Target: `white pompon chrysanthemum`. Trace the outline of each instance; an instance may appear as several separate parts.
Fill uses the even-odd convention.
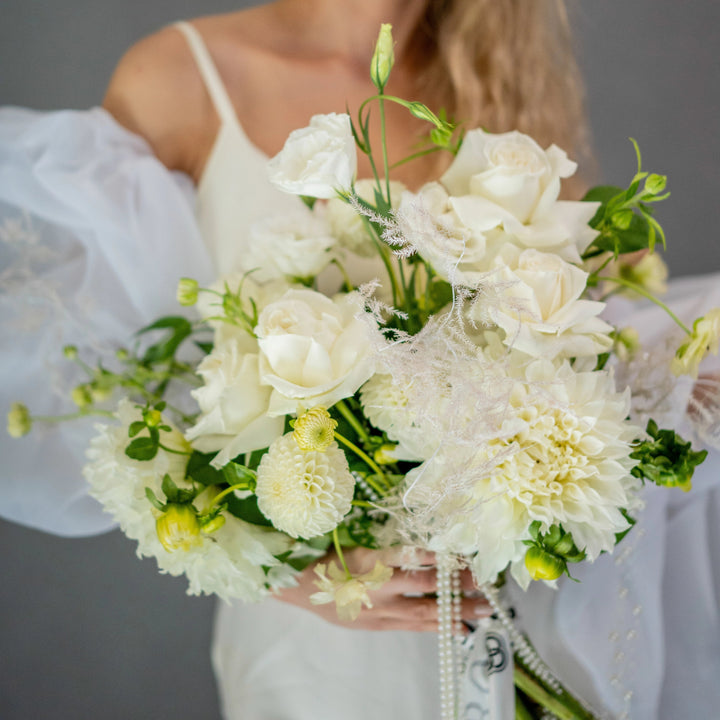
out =
[[[345,455],[334,441],[324,452],[300,450],[293,433],[288,433],[274,442],[258,467],[256,492],[259,508],[275,527],[294,537],[310,538],[322,535],[334,529],[351,508],[355,482],[350,472]]]
[[[175,576],[185,574],[189,581],[188,594],[216,594],[226,600],[237,598],[247,601],[259,601],[268,595],[270,589],[293,584],[293,571],[274,557],[290,549],[291,541],[280,533],[244,522],[228,514],[224,525],[209,536],[201,535],[199,543],[185,550],[167,551],[161,543],[156,530],[157,513],[146,497],[146,488],[150,488],[159,499],[164,498],[161,486],[163,476],[167,473],[181,490],[191,487],[184,479],[187,456],[167,452],[161,448],[151,461],[139,461],[129,458],[124,452],[129,442],[128,429],[130,423],[140,419],[142,413],[130,402],[124,399],[117,409],[118,425],[97,425],[98,434],[92,441],[84,474],[90,485],[92,496],[99,500],[119,524],[125,534],[138,542],[137,555],[155,557],[160,570]],[[190,448],[178,430],[162,435],[162,444],[177,450],[186,450]],[[273,572],[267,575],[264,568],[269,567]]]

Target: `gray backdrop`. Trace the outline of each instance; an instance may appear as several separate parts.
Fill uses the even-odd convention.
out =
[[[185,597],[183,580],[158,575],[152,561],[137,561],[132,544],[117,533],[81,540],[58,539],[0,521],[1,572],[0,593],[0,716],[6,720],[167,718],[212,720],[220,716],[208,656],[214,600]],[[715,0],[597,0],[580,5],[577,37],[588,88],[588,102],[602,181],[624,183],[635,169],[628,135],[638,138],[647,169],[668,174],[673,195],[660,217],[667,230],[670,247],[666,257],[674,275],[720,271],[720,254],[715,214],[720,191],[718,121],[720,110],[717,52],[720,41],[720,4]],[[122,51],[138,38],[175,19],[235,9],[255,3],[226,0],[3,0],[0,9],[0,104],[17,104],[42,109],[91,106],[101,101],[105,85]]]

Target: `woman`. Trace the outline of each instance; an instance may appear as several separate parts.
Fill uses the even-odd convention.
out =
[[[263,160],[278,151],[289,131],[306,123],[309,114],[355,107],[372,92],[367,76],[367,62],[380,22],[393,22],[399,60],[389,90],[407,98],[418,94],[432,105],[448,107],[457,116],[498,131],[517,127],[532,133],[543,145],[553,141],[569,149],[578,146],[579,106],[575,73],[568,70],[566,53],[558,50],[558,31],[568,43],[562,15],[552,3],[392,3],[297,2],[285,0],[250,11],[196,21],[193,28],[167,29],[134,48],[122,62],[109,89],[105,106],[123,125],[148,140],[158,158],[169,168],[189,174],[198,186],[200,227],[218,269],[226,270],[244,250],[236,238],[240,228],[286,202],[261,183]],[[332,630],[294,609],[267,606],[222,611],[216,638],[216,658],[228,717],[270,717],[340,716],[350,717],[349,704],[359,716],[435,717],[434,642],[432,636],[356,634]],[[434,604],[402,593],[429,588],[422,578],[399,576],[356,627],[421,630],[432,627]],[[404,112],[392,110],[387,121],[391,147],[399,158],[412,152],[415,128]],[[304,680],[290,666],[297,661],[313,662],[306,645],[321,636],[324,663]],[[397,176],[414,188],[434,170],[432,162],[402,166]],[[311,680],[332,666],[337,681],[321,693]],[[300,591],[280,598],[303,606],[312,575],[305,573]],[[593,693],[587,676],[574,679],[590,698]],[[287,667],[282,684],[267,683],[268,677],[281,675]],[[363,686],[352,688],[352,675],[363,677]],[[451,76],[455,93],[446,92],[446,77]],[[369,167],[360,165],[359,176],[369,175]],[[427,682],[417,681],[421,672],[429,674]],[[408,666],[404,658],[424,658]],[[210,47],[210,64],[202,47]],[[297,633],[291,642],[282,634]],[[354,655],[346,661],[351,642]]]

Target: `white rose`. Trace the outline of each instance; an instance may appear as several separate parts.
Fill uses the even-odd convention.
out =
[[[516,131],[494,135],[478,129],[467,133],[456,159],[440,180],[452,196],[451,204],[461,221],[472,230],[486,230],[489,223],[502,228],[512,240],[525,247],[552,250],[572,262],[579,262],[581,254],[597,234],[587,224],[596,212],[599,203],[558,201],[561,179],[573,175],[577,167],[555,144],[543,151],[533,139]]]
[[[186,432],[186,437],[196,449],[202,452],[220,451],[212,463],[220,468],[239,454],[267,447],[283,432],[284,422],[282,417],[269,417],[267,413],[272,389],[260,383],[259,360],[256,343],[254,353],[243,352],[239,343],[230,340],[221,346],[214,349],[200,364],[197,371],[203,379],[205,386],[192,392],[200,407],[202,413],[197,423]]]
[[[596,316],[604,309],[605,303],[579,299],[586,286],[587,273],[554,255],[533,250],[521,251],[512,267],[507,265],[500,270],[500,279],[507,282],[508,286],[502,293],[505,302],[497,307],[491,307],[489,311],[494,322],[506,332],[505,343],[534,357],[578,357],[592,355],[607,351],[613,345],[609,334],[613,328]]]
[[[362,216],[357,212],[353,206],[343,199],[339,198],[333,198],[328,201],[326,211],[326,217],[332,233],[339,243],[354,253],[364,257],[373,257],[377,255],[377,251]],[[374,204],[374,191],[377,186],[374,180],[365,179],[357,181],[355,185],[355,193],[362,199]],[[397,207],[405,188],[402,183],[395,181],[390,181],[390,192],[393,209]]]
[[[299,405],[307,408],[319,405],[330,407],[340,399],[351,396],[374,372],[372,328],[368,323],[356,316],[362,310],[357,294],[341,295],[332,300],[314,290],[288,290],[284,296],[264,309],[260,316],[256,331],[259,340],[261,380],[273,388],[270,404],[270,414],[281,415],[297,412]]]
[[[348,114],[326,114],[312,116],[309,126],[291,132],[281,152],[268,162],[269,180],[280,189],[288,193],[321,198],[334,198],[338,190],[349,191],[355,176],[357,162],[355,145]]]
[[[328,264],[332,258],[329,251],[336,244],[329,227],[318,210],[314,212],[302,205],[294,212],[286,215],[272,216],[251,226],[249,250],[242,263],[249,270],[254,270],[253,279],[259,282],[285,277],[296,278],[311,278],[319,274]]]
[[[427,183],[417,194],[407,192],[403,194],[397,215],[402,231],[419,255],[430,264],[438,275],[455,284],[476,286],[481,278],[480,273],[485,269],[486,251],[486,239],[483,232],[497,226],[497,220],[481,223],[471,229],[461,221],[452,208],[451,199],[445,189],[438,182]]]

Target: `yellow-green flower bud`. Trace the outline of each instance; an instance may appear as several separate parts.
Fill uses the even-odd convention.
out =
[[[12,403],[11,408],[7,416],[7,431],[10,436],[14,438],[19,438],[29,433],[32,427],[32,419],[28,409],[24,404],[18,403]]]
[[[66,358],[70,360],[75,360],[78,355],[78,351],[76,346],[72,345],[68,345],[63,348],[63,353]]]
[[[178,283],[176,296],[179,304],[185,306],[192,306],[198,301],[198,292],[199,286],[197,281],[191,278],[181,278]]]
[[[162,422],[162,414],[158,410],[154,409],[149,409],[143,413],[143,418],[145,422],[148,427],[155,427],[159,426]]]
[[[318,406],[311,409],[298,418],[295,423],[293,435],[296,442],[300,449],[306,452],[311,451],[324,452],[332,444],[337,423],[324,407]]]
[[[388,81],[390,73],[394,63],[394,44],[392,36],[392,24],[382,24],[371,63],[371,78],[375,86],[381,91],[383,90]]]
[[[615,351],[618,357],[621,361],[626,362],[633,357],[640,347],[639,333],[635,328],[628,326],[620,330],[615,337]]]
[[[171,552],[178,550],[187,551],[201,543],[200,525],[194,508],[188,504],[179,504],[171,503],[160,517],[156,520],[156,530],[158,538],[166,551]]]
[[[383,444],[374,454],[374,461],[380,465],[397,463],[397,458],[393,456],[393,451],[396,449],[397,445],[387,444]]]
[[[700,363],[709,351],[717,356],[720,343],[720,308],[714,308],[696,320],[689,338],[677,351],[671,363],[671,370],[676,375],[686,374],[697,378]]]
[[[206,523],[201,523],[203,533],[209,534],[213,533],[223,527],[226,521],[225,517],[220,514],[214,517],[210,520],[205,522]]]
[[[90,391],[91,395],[94,402],[102,402],[109,399],[112,394],[112,389],[108,387],[104,386],[96,385],[90,385]]]
[[[533,546],[528,549],[525,558],[525,565],[530,575],[533,580],[545,580],[549,581],[557,579],[564,572],[566,565],[565,561],[537,546]]]
[[[115,352],[116,358],[120,361],[124,361],[128,359],[129,355],[128,351],[124,348],[120,348]]]
[[[667,182],[667,177],[665,176],[653,173],[648,176],[645,182],[645,191],[646,191],[654,195],[661,193],[665,189]]]
[[[77,385],[72,391],[71,396],[72,400],[78,408],[82,409],[92,404],[93,400],[89,384]]]

